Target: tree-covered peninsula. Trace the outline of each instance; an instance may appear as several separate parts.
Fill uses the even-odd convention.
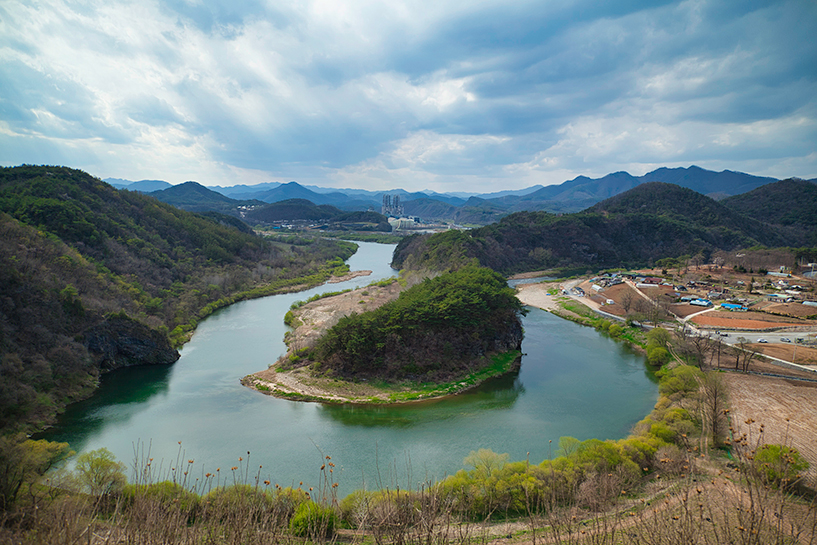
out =
[[[517,366],[523,333],[520,316],[525,312],[514,291],[498,273],[475,265],[432,277],[401,291],[398,296],[373,310],[345,315],[307,347],[290,345],[290,351],[269,371],[246,377],[244,384],[268,393],[313,400],[362,402],[369,401],[397,401],[451,394],[470,387],[490,377],[506,373]],[[347,383],[383,384],[392,394],[366,392],[348,395]],[[314,386],[316,380],[325,379],[323,393],[284,387],[285,382],[292,384],[293,376]],[[367,293],[384,288],[370,287],[363,289]],[[400,388],[400,395],[395,394],[394,386]],[[342,389],[347,395],[337,395]]]

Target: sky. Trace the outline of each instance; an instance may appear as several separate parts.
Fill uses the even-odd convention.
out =
[[[388,0],[103,0],[6,0],[0,3],[0,165],[47,164],[75,167],[101,178],[158,179],[177,184],[191,179],[208,186],[297,181],[324,187],[482,193],[561,183],[580,175],[595,177],[622,170],[638,176],[663,166],[731,170],[778,178],[817,176],[817,1],[707,0],[672,1],[608,0]]]

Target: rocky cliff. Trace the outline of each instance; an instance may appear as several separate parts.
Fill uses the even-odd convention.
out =
[[[170,344],[166,336],[124,315],[116,315],[108,318],[102,323],[91,328],[83,334],[83,344],[99,366],[104,371],[135,365],[171,364],[178,360],[181,355]]]

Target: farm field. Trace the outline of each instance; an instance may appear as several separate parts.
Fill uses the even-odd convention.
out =
[[[759,441],[763,444],[787,444],[796,448],[809,462],[811,466],[807,475],[810,486],[817,486],[817,443],[814,439],[814,430],[817,430],[817,383],[812,383],[726,372],[723,376],[729,388],[729,401],[732,424],[739,433],[755,433],[750,436],[750,444]],[[763,437],[758,436],[759,424],[763,424]],[[751,426],[745,423],[750,419],[756,421],[757,425]]]

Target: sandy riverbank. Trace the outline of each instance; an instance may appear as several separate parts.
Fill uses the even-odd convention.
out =
[[[431,399],[453,395],[474,387],[488,379],[508,372],[520,366],[521,354],[498,357],[506,362],[499,366],[488,361],[482,370],[446,384],[419,384],[407,382],[403,384],[371,384],[365,381],[351,382],[335,378],[314,375],[308,366],[292,366],[291,361],[297,361],[302,353],[298,351],[312,347],[324,333],[343,317],[355,313],[374,310],[387,303],[396,299],[404,288],[399,281],[385,286],[370,286],[315,300],[291,311],[293,330],[286,335],[288,351],[267,369],[248,375],[241,380],[243,385],[269,395],[296,400],[335,403],[398,403]],[[359,277],[368,270],[349,274]]]

